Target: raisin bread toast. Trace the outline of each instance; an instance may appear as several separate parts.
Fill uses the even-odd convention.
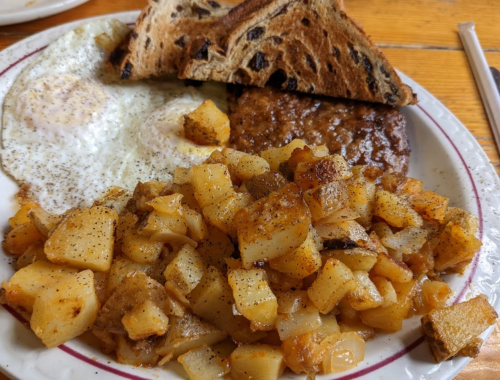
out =
[[[177,72],[177,64],[185,46],[189,40],[202,34],[207,35],[207,26],[227,14],[229,10],[233,7],[233,3],[223,0],[150,0],[142,11],[132,31],[122,43],[112,53],[109,60],[114,67],[119,65],[122,79],[139,79],[170,74]]]
[[[359,25],[346,14],[342,0],[247,0],[213,23],[210,28],[212,35],[191,39],[179,67],[179,77],[203,81],[211,80],[263,87],[270,83],[289,90],[402,106],[417,103],[416,96],[408,86],[403,83],[384,55],[371,41]]]

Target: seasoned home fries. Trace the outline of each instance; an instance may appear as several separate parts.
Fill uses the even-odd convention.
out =
[[[448,206],[448,198],[426,190],[420,180],[384,173],[378,168],[366,166],[350,167],[340,155],[331,155],[325,146],[311,147],[296,139],[287,146],[265,150],[259,157],[227,148],[214,151],[202,165],[177,169],[172,181],[139,183],[131,197],[117,188],[88,208],[73,208],[61,215],[50,214],[20,192],[20,210],[10,220],[11,230],[6,237],[3,248],[17,258],[17,272],[2,284],[2,301],[29,316],[31,328],[48,348],[57,346],[91,329],[105,352],[115,354],[118,362],[139,366],[168,366],[171,360],[180,362],[192,380],[214,379],[227,375],[234,379],[278,379],[286,368],[313,378],[316,373],[333,373],[351,369],[364,359],[366,340],[375,338],[377,331],[394,332],[402,329],[403,319],[416,313],[423,314],[422,327],[435,361],[441,361],[458,354],[474,356],[482,342],[476,337],[497,319],[497,314],[482,296],[446,308],[452,290],[440,277],[441,273],[462,272],[482,244],[476,237],[479,221],[467,211]],[[211,102],[205,102],[184,120],[186,129],[199,131],[192,138],[223,142],[227,135],[226,120]]]

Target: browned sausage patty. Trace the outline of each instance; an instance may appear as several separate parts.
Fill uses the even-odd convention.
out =
[[[232,86],[229,91],[229,115],[231,126],[230,143],[232,147],[250,153],[258,153],[270,147],[282,147],[297,138],[305,140],[308,144],[315,145],[326,144],[331,152],[343,154],[350,165],[367,164],[379,167],[390,172],[406,175],[408,169],[410,149],[408,141],[404,117],[398,109],[386,105],[315,96],[284,91],[270,87],[262,88]]]

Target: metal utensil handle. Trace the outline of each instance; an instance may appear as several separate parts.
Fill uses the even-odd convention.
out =
[[[475,25],[474,22],[458,23],[458,31],[464,47],[466,54],[477,84],[496,142],[497,148],[500,152],[500,95],[497,90],[493,78],[474,29]]]

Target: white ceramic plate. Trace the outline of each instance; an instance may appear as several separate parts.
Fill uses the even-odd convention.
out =
[[[496,309],[500,308],[499,287],[500,234],[496,226],[500,212],[500,181],[481,148],[463,125],[436,99],[411,79],[401,74],[403,80],[413,88],[420,100],[419,105],[403,109],[407,122],[412,150],[410,175],[423,180],[426,188],[451,197],[451,205],[466,208],[480,217],[480,237],[484,243],[483,247],[463,276],[451,276],[447,279],[455,292],[454,303],[484,292]],[[183,379],[187,378],[181,367],[176,363],[168,365],[168,369],[141,369],[114,363],[112,358],[104,355],[83,340],[75,340],[57,348],[49,350],[45,349],[37,338],[22,323],[11,310],[0,307],[0,369],[11,377],[26,380],[56,380],[60,379],[85,380],[97,377],[102,380],[121,379]],[[388,335],[379,334],[375,340],[368,342],[365,361],[354,370],[336,375],[318,376],[318,379],[432,379],[439,380],[452,379],[469,361],[465,358],[457,358],[437,365],[433,363],[419,330],[419,317],[405,320],[403,331]],[[0,103],[17,75],[47,44],[78,25],[79,21],[60,26],[30,37],[0,52]],[[6,231],[8,224],[8,218],[14,211],[12,199],[17,189],[15,183],[0,171],[0,229]],[[8,279],[13,272],[10,258],[0,252],[0,281]],[[127,12],[110,15],[131,25],[138,16],[138,12]],[[305,379],[286,372],[285,379]]]
[[[10,25],[38,19],[60,13],[77,6],[89,0],[0,0],[0,25]]]

